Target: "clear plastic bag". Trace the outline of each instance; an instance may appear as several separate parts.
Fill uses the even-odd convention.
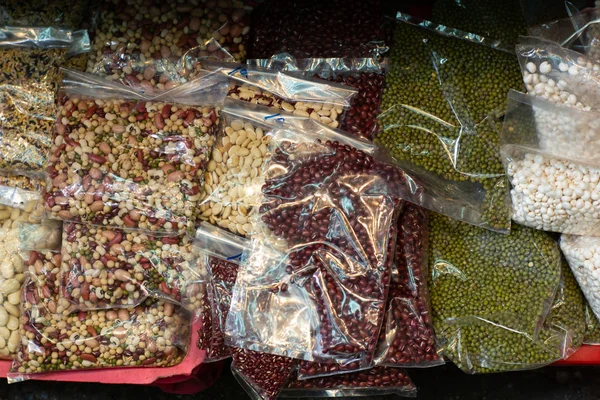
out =
[[[191,240],[187,234],[176,236],[154,236],[150,233],[139,231],[126,231],[93,225],[87,225],[65,222],[63,228],[62,264],[60,278],[62,296],[69,301],[80,311],[133,307],[143,303],[148,297],[168,300],[194,311],[200,304],[199,299],[193,300],[185,294],[198,292],[201,279],[200,273],[195,268]]]
[[[218,126],[218,108],[224,97],[224,86],[219,76],[212,74],[175,89],[162,95],[164,100],[157,98],[151,101],[120,85],[85,74],[67,71],[63,94],[59,101],[59,116],[48,169],[49,180],[44,202],[52,218],[64,220],[112,226],[121,229],[140,229],[158,232],[181,232],[194,226],[197,201],[201,198],[200,182],[208,163]],[[197,106],[187,106],[188,100]]]
[[[252,232],[250,216],[254,208],[260,205],[261,188],[264,183],[263,166],[268,154],[269,135],[274,126],[301,126],[306,122],[304,118],[270,108],[231,99],[227,99],[220,114],[222,124],[204,178],[204,195],[202,199],[198,218],[242,236],[250,236]]]
[[[586,303],[584,309],[586,323],[586,327],[585,332],[583,343],[587,345],[600,345],[600,325],[596,316],[589,304]]]
[[[395,267],[392,271],[390,287],[388,298],[386,319],[381,330],[376,357],[376,364],[394,367],[429,367],[443,364],[444,360],[439,352],[433,328],[429,292],[427,287],[428,265],[428,229],[429,215],[428,211],[412,204],[406,204],[398,219],[398,231]]]
[[[341,363],[355,361],[367,365],[371,362],[383,316],[395,243],[395,228],[398,207],[403,203],[398,199],[406,183],[402,172],[388,164],[376,160],[377,147],[371,143],[332,132],[328,134],[299,129],[294,130],[278,129],[273,131],[271,141],[272,155],[265,167],[266,182],[262,189],[264,197],[257,216],[256,233],[252,240],[252,249],[239,272],[226,329],[226,343],[234,346],[312,361]]]
[[[496,117],[504,112],[508,89],[522,87],[516,56],[501,50],[502,44],[482,37],[398,13],[395,34],[397,44],[391,54],[390,70],[387,74],[380,121],[383,129],[376,140],[386,146],[404,169],[420,179],[427,188],[436,188],[434,197],[442,197],[444,201],[422,202],[418,204],[435,211],[472,224],[507,233],[510,228],[508,188],[499,153],[499,135],[495,127]]]
[[[596,235],[600,209],[598,203],[600,196],[597,186],[600,170],[597,155],[596,136],[600,135],[600,127],[597,121],[598,111],[583,111],[557,105],[517,92],[510,92],[508,110],[504,120],[501,150],[508,177],[511,183],[512,211],[512,219],[521,224],[538,229],[580,235]]]
[[[526,369],[548,364],[562,357],[561,352],[569,336],[567,331],[545,330],[544,325],[561,284],[561,255],[557,244],[545,233],[515,224],[509,236],[467,225],[432,212],[430,219],[429,289],[432,303],[434,329],[444,355],[464,371],[468,373],[482,373]]]
[[[249,58],[269,58],[275,54],[287,52],[298,58],[323,57],[377,57],[386,51],[381,10],[381,2],[377,0],[336,0],[324,2],[313,2],[306,0],[292,2],[280,0],[272,0],[262,3],[253,14],[253,31]]]
[[[377,130],[377,119],[380,109],[382,95],[385,82],[384,67],[376,58],[358,58],[354,59],[334,58],[325,58],[295,59],[291,55],[284,53],[275,55],[269,59],[258,59],[248,60],[248,65],[262,68],[293,72],[341,83],[357,89],[358,93],[353,97],[351,106],[348,110],[340,126],[345,131],[372,140]]]
[[[272,400],[276,399],[291,377],[295,363],[293,359],[271,354],[261,353],[249,350],[235,349],[233,353],[233,361],[231,365],[231,369],[234,376],[238,382],[244,389],[250,398],[254,400]]]
[[[32,378],[35,374],[60,371],[120,367],[165,367],[175,365],[184,359],[189,342],[189,316],[181,309],[168,302],[148,302],[135,308],[103,311],[74,312],[68,301],[59,296],[59,273],[61,261],[59,253],[41,253],[32,251],[26,263],[29,269],[29,276],[22,293],[21,343],[8,376],[12,383]]]
[[[86,12],[89,10],[89,1],[51,0],[30,0],[26,2],[18,0],[4,0],[0,8],[0,25],[33,27],[36,26],[58,26],[70,29],[76,29],[80,28],[84,20]]]
[[[282,393],[282,398],[293,397],[345,397],[380,396],[392,394],[404,397],[416,397],[418,391],[405,371],[406,370],[379,366],[368,370],[321,378],[306,380],[294,380],[290,381],[287,387]]]
[[[572,14],[573,8],[578,9],[582,9],[588,5],[589,1],[587,0],[571,0],[567,1],[563,0],[521,0],[521,5],[527,26],[532,26],[565,17]]]
[[[248,249],[249,241],[206,223],[202,223],[197,230],[194,243],[199,258],[198,262],[205,268],[205,282],[207,294],[206,299],[207,306],[201,309],[203,325],[202,330],[199,334],[198,348],[206,350],[207,354],[204,362],[211,362],[220,360],[231,356],[233,349],[225,345],[225,329],[227,316],[230,307],[233,290],[237,277],[241,257],[243,252]],[[204,324],[205,320],[208,324]]]
[[[284,72],[263,69],[237,64],[207,61],[203,66],[209,70],[216,70],[232,79],[229,94],[232,98],[270,107],[274,107],[299,116],[312,118],[326,125],[336,128],[342,124],[345,116],[345,111],[352,105],[352,99],[357,95],[357,90],[353,88],[342,84],[325,82],[319,79],[304,77]]]

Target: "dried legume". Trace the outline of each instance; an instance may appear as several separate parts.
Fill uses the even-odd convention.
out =
[[[270,354],[256,352],[249,350],[235,349],[233,355],[232,372],[241,385],[248,391],[251,396],[266,400],[273,400],[277,398],[280,391],[284,388],[292,373],[292,369],[295,363],[293,359]]]
[[[584,310],[586,322],[586,326],[583,343],[590,345],[600,345],[600,325],[597,318],[594,313],[589,304],[585,304]]]
[[[85,11],[87,11],[87,1],[54,0],[34,0],[25,2],[18,0],[5,0],[0,8],[0,24],[12,26],[59,26],[74,30],[80,28],[84,18]]]
[[[60,111],[48,173],[51,180],[45,196],[46,207],[53,218],[114,226],[120,228],[137,228],[153,231],[177,232],[193,226],[195,215],[195,206],[200,197],[200,181],[208,162],[218,123],[217,111],[212,107],[198,108],[151,102],[114,100],[95,100],[63,97],[60,102]]]

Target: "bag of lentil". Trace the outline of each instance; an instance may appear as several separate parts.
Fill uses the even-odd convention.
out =
[[[357,95],[357,90],[349,86],[336,83],[324,82],[319,79],[303,77],[285,72],[268,70],[239,64],[208,61],[203,66],[209,70],[216,70],[231,79],[229,95],[230,97],[270,107],[275,107],[299,116],[310,117],[334,128],[339,127],[343,122],[346,112],[351,105],[353,98]]]
[[[274,129],[270,143],[270,157],[265,166],[266,182],[262,189],[263,199],[257,214],[251,249],[238,275],[226,328],[228,343],[233,346],[312,361],[335,363],[354,362],[366,367],[371,363],[383,317],[396,237],[395,233],[397,212],[402,203],[400,198],[403,191],[409,191],[401,171],[379,160],[378,147],[369,142],[331,131],[327,132],[319,123],[310,120],[311,129]]]
[[[278,125],[301,126],[306,122],[306,118],[275,109],[228,98],[225,102],[220,115],[222,123],[204,178],[204,195],[201,201],[199,219],[221,227],[239,235],[249,237],[252,233],[250,216],[254,208],[260,205],[260,193],[264,180],[262,168],[267,155],[270,131]]]
[[[555,328],[546,328],[544,322],[548,323],[551,306],[561,285],[561,255],[557,244],[545,233],[515,224],[508,236],[462,223],[433,212],[430,216],[430,227],[429,288],[432,306],[434,328],[444,355],[464,371],[470,373],[484,373],[524,369],[547,364],[561,358],[568,338],[572,336],[568,330],[559,331]]]
[[[398,396],[407,397],[416,397],[417,393],[416,387],[403,369],[378,366],[365,371],[354,372],[345,374],[306,380],[291,380],[286,387],[281,396],[282,398],[295,397],[293,398],[316,397],[342,397],[379,396],[394,394]]]
[[[377,129],[377,117],[380,111],[381,99],[385,82],[384,67],[376,58],[356,58],[352,59],[336,58],[320,58],[296,59],[286,53],[275,55],[269,59],[256,59],[248,60],[247,65],[268,69],[272,69],[300,74],[307,76],[314,76],[323,79],[340,83],[356,88],[358,91],[340,126],[340,129],[358,136],[373,140]],[[320,111],[324,116],[328,117],[328,111]]]
[[[512,187],[510,191],[512,200],[512,219],[520,224],[542,230],[593,236],[598,234],[597,225],[600,220],[598,201],[600,197],[600,191],[597,185],[600,175],[597,140],[600,136],[599,115],[597,111],[586,111],[563,106],[521,93],[511,91],[501,139],[501,152]]]
[[[120,229],[137,229],[161,233],[181,233],[195,225],[196,207],[201,195],[201,180],[208,162],[219,124],[218,111],[225,97],[227,84],[219,74],[210,74],[169,91],[154,99],[149,99],[122,85],[87,74],[66,70],[59,104],[59,115],[56,126],[56,134],[47,171],[49,176],[44,205],[52,218],[70,221],[103,225]]]
[[[499,153],[498,134],[495,125],[497,117],[505,111],[507,90],[522,87],[517,59],[514,54],[500,50],[501,44],[482,37],[398,13],[395,35],[396,45],[391,54],[391,60],[381,107],[383,111],[379,118],[382,128],[375,140],[387,147],[403,169],[419,178],[433,193],[417,202],[422,206],[471,224],[502,232],[508,232],[510,227],[508,187]]]
[[[198,256],[199,269],[204,270],[205,275],[206,298],[200,311],[202,322],[202,328],[199,334],[198,347],[205,350],[207,354],[204,362],[211,362],[230,357],[233,349],[225,345],[225,325],[231,302],[231,298],[236,280],[242,253],[249,248],[249,240],[241,238],[219,228],[203,222],[197,229],[193,245]]]
[[[193,312],[200,305],[200,299],[190,295],[199,293],[202,278],[195,264],[191,240],[187,234],[176,236],[158,236],[138,230],[127,231],[95,225],[89,225],[64,222],[62,234],[62,264],[59,278],[62,296],[73,304],[76,309],[80,311],[135,307],[144,302],[147,298],[162,299],[181,305]]]

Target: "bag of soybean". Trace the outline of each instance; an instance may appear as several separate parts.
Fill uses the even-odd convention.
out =
[[[509,232],[510,226],[508,188],[500,157],[498,141],[497,118],[505,112],[507,90],[522,88],[517,59],[513,52],[503,51],[502,43],[482,37],[398,13],[395,33],[396,45],[392,51],[380,118],[382,128],[376,140],[387,147],[403,169],[420,179],[427,189],[435,191],[432,201],[420,200],[419,205],[471,224],[502,232]]]

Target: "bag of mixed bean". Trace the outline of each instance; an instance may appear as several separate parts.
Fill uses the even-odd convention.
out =
[[[164,367],[176,365],[183,360],[189,343],[190,323],[189,316],[184,310],[164,301],[148,301],[136,308],[81,312],[74,311],[70,303],[59,295],[59,274],[61,262],[60,253],[31,251],[26,262],[29,272],[22,294],[20,331],[22,339],[9,374],[9,381],[14,382],[30,379],[33,375],[46,372],[121,367]]]
[[[6,26],[42,27],[55,26],[73,30],[81,28],[87,13],[90,8],[89,0],[78,1],[74,2],[69,0],[32,0],[25,2],[18,0],[5,0],[0,7],[0,26]]]
[[[198,257],[199,269],[204,271],[205,277],[206,297],[200,310],[201,318],[203,323],[199,336],[198,347],[205,350],[207,354],[204,362],[211,362],[230,357],[233,351],[231,347],[225,346],[225,325],[231,302],[231,298],[236,280],[242,253],[249,248],[249,241],[207,223],[201,223],[197,230],[193,244]]]
[[[336,58],[322,58],[296,59],[286,53],[275,55],[269,59],[256,59],[248,60],[248,65],[264,68],[291,72],[308,76],[314,76],[323,79],[340,83],[356,88],[358,91],[340,126],[341,130],[372,140],[376,132],[377,126],[377,117],[380,111],[381,99],[385,82],[384,67],[376,58],[356,58],[352,59]],[[328,117],[327,111],[322,111],[318,114]]]
[[[421,200],[417,204],[471,224],[507,233],[510,227],[508,187],[499,152],[499,134],[495,128],[496,118],[504,112],[508,90],[522,87],[517,59],[513,53],[500,50],[501,44],[482,37],[398,13],[395,35],[396,45],[393,49],[382,103],[380,121],[383,128],[375,140],[386,146],[399,161],[404,169],[422,180],[426,188],[431,187],[436,193],[433,201]]]
[[[238,64],[207,61],[203,66],[209,70],[217,70],[231,79],[229,97],[269,107],[275,107],[294,114],[298,116],[309,117],[337,129],[343,123],[346,113],[357,93],[356,89],[342,84],[325,82],[319,79],[303,77],[284,72],[270,70]]]
[[[376,145],[338,132],[325,131],[319,123],[311,121],[312,129],[275,129],[271,138],[271,156],[265,167],[266,182],[262,189],[263,199],[257,215],[251,250],[239,273],[227,322],[227,343],[233,346],[312,361],[342,363],[355,361],[362,365],[369,365],[372,360],[383,317],[396,237],[395,232],[397,214],[406,182],[401,171],[380,160]]]
[[[52,218],[70,221],[103,225],[120,229],[138,229],[160,233],[181,233],[195,225],[196,207],[201,195],[201,180],[208,162],[219,124],[218,112],[226,93],[226,84],[218,74],[210,74],[162,94],[163,98],[148,99],[121,85],[88,74],[66,71],[59,103],[59,114],[48,170],[49,180],[44,197],[46,208]]]

